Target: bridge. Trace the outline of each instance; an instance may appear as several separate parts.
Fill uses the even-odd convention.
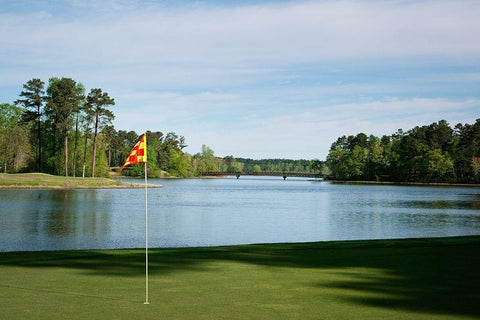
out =
[[[283,177],[284,181],[288,177],[301,177],[316,178],[320,178],[324,177],[320,174],[308,173],[285,172],[225,172],[216,171],[212,172],[204,172],[200,173],[200,176],[234,176],[238,179],[242,176],[278,176]]]

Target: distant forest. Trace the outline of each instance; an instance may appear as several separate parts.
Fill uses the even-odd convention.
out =
[[[392,135],[379,137],[362,133],[356,135],[339,137],[331,146],[326,160],[321,169],[325,175],[332,179],[353,180],[368,180],[406,182],[448,182],[467,183],[480,182],[480,118],[473,124],[458,124],[453,128],[444,120],[424,126],[418,126],[406,132],[400,129]]]
[[[111,172],[121,166],[142,133],[132,131],[118,130],[113,126],[115,100],[99,88],[92,89],[87,93],[83,85],[70,78],[50,78],[47,84],[40,79],[32,79],[25,83],[18,99],[12,103],[0,103],[0,164],[1,172],[41,172],[58,175],[89,177],[98,176],[109,177]],[[184,137],[173,132],[147,131],[148,173],[150,177],[190,177],[211,171],[235,172],[240,171],[292,171],[305,172],[309,170],[309,160],[264,160],[236,159],[230,156],[224,158],[214,157],[214,151],[204,144],[199,153],[192,155],[183,150],[187,145]],[[133,165],[122,172],[126,175],[137,176],[141,175],[142,165]]]
[[[185,137],[174,132],[147,131],[148,173],[149,177],[194,177],[206,172],[283,172],[318,173],[327,179],[385,181],[438,182],[456,182],[469,183],[480,182],[480,118],[473,124],[458,124],[453,128],[444,120],[426,126],[416,127],[406,132],[400,129],[395,134],[378,137],[361,133],[356,135],[339,137],[331,146],[326,161],[314,160],[268,159],[257,160],[245,158],[216,157],[213,150],[204,144],[198,153],[191,155],[183,150],[187,146]],[[126,157],[141,135],[133,131],[117,130],[113,125],[115,100],[99,88],[93,88],[87,93],[83,85],[70,78],[50,78],[46,85],[41,79],[32,79],[25,83],[18,99],[12,103],[0,103],[0,172],[39,172],[69,176],[108,176],[124,163]],[[134,165],[123,171],[125,175],[140,176],[142,172],[142,165]]]

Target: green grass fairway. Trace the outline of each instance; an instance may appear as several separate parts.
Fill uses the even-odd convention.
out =
[[[0,319],[256,319],[480,319],[480,236],[451,238],[360,241],[257,245],[205,248],[154,249],[150,251],[150,305],[144,305],[144,250],[107,250],[11,253],[0,253]]]

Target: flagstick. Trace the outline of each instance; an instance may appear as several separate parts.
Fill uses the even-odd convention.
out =
[[[145,161],[145,217],[146,237],[146,298],[144,304],[149,304],[148,297],[148,206],[147,177],[147,164]]]

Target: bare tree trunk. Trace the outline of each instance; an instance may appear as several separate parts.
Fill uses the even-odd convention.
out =
[[[68,177],[68,133],[66,132],[64,136],[64,146],[65,148],[64,152],[65,160],[65,176]]]
[[[57,133],[56,124],[54,124],[53,133],[53,156],[55,157],[55,161],[56,163],[57,149]],[[58,173],[56,171],[56,167],[54,164],[53,169],[53,173],[54,175]]]
[[[73,177],[77,176],[76,175],[76,170],[77,154],[78,136],[78,126],[79,118],[78,120],[79,114],[79,112],[78,111],[76,115],[75,132],[74,148],[73,159]]]
[[[37,106],[37,145],[37,150],[38,154],[37,159],[37,171],[40,172],[41,172],[41,127],[40,110],[40,106],[41,105]]]
[[[84,151],[83,162],[82,177],[85,178],[86,164],[87,147],[88,137],[88,136],[85,132],[85,144]]]
[[[94,138],[93,144],[92,161],[92,177],[96,176],[95,175],[95,166],[96,158],[97,140],[98,128],[99,116],[97,111],[95,123]]]

